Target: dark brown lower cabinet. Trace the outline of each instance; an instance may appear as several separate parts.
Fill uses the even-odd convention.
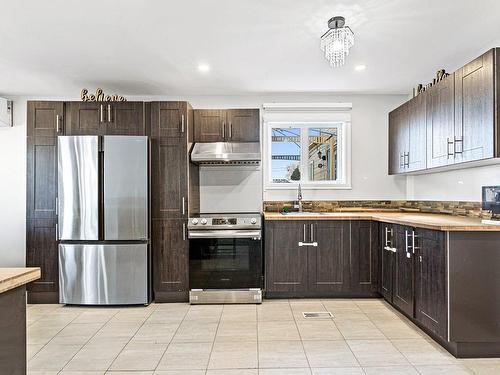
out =
[[[350,221],[350,228],[350,291],[362,294],[375,293],[379,290],[380,276],[380,272],[379,245],[380,241],[379,232],[379,222],[366,221]]]
[[[0,373],[3,375],[25,375],[27,372],[27,357],[26,350],[27,346],[26,339],[26,290],[24,285],[10,290],[0,293],[0,365]]]
[[[447,316],[446,241],[445,232],[423,229],[391,224],[381,223],[381,273],[380,292],[385,299],[411,318],[440,338],[445,339],[447,330]]]
[[[392,303],[408,315],[413,317],[414,303],[414,255],[409,245],[412,229],[404,226],[396,225],[394,227],[394,236],[396,252],[394,254],[394,279]]]
[[[186,223],[184,219],[152,219],[152,231],[153,235],[152,239],[153,255],[153,280],[156,302],[176,302],[188,300],[189,285],[188,273],[189,255],[189,242],[187,238]]]
[[[350,232],[349,231],[350,221],[319,221],[307,223],[305,232],[309,234],[309,238],[302,244],[307,248],[308,256],[308,262],[307,267],[309,283],[308,284],[308,291],[321,294],[328,294],[338,292],[348,292],[350,287],[349,252],[349,248]]]
[[[304,246],[299,246],[299,242],[304,242],[309,222],[292,220],[288,221],[265,221],[265,274],[266,290],[268,293],[295,293],[298,295],[302,295],[306,293],[308,285],[308,247]]]
[[[376,294],[378,289],[378,223],[338,220],[312,220],[306,221],[286,220],[265,221],[265,247],[266,261],[265,265],[266,297],[299,297],[372,296]]]
[[[444,339],[446,338],[447,324],[447,299],[446,276],[446,261],[445,232],[435,231],[423,229],[415,229],[416,238],[415,253],[416,257],[415,262],[415,319],[435,334]]]
[[[381,251],[380,256],[380,275],[379,292],[388,302],[392,303],[393,299],[394,269],[395,250],[394,245],[394,229],[392,224],[381,223],[381,234],[382,242],[380,247]]]

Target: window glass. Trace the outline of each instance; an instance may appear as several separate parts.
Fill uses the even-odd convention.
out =
[[[309,181],[332,181],[337,180],[338,168],[337,146],[338,144],[338,128],[313,127],[308,129],[308,149]]]
[[[301,172],[300,168],[301,160],[301,130],[298,128],[272,128],[271,141],[271,178],[273,183],[287,183],[300,181],[301,177]]]

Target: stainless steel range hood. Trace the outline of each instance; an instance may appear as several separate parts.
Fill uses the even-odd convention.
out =
[[[258,165],[261,159],[260,144],[259,142],[243,142],[239,143],[233,142],[214,142],[210,143],[196,143],[193,148],[191,154],[191,161],[194,163],[204,165]]]

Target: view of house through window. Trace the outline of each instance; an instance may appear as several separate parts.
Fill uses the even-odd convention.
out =
[[[271,149],[270,173],[271,183],[318,182],[334,182],[338,180],[340,175],[339,150],[340,144],[339,140],[340,132],[340,124],[293,124],[286,126],[271,123],[270,139]]]

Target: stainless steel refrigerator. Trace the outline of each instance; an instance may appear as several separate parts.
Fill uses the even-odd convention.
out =
[[[149,142],[147,137],[139,136],[58,136],[58,200],[57,204],[58,220],[57,234],[59,242],[59,303],[101,305],[146,304],[150,302],[149,233],[148,229],[149,185],[148,180],[149,162]]]

